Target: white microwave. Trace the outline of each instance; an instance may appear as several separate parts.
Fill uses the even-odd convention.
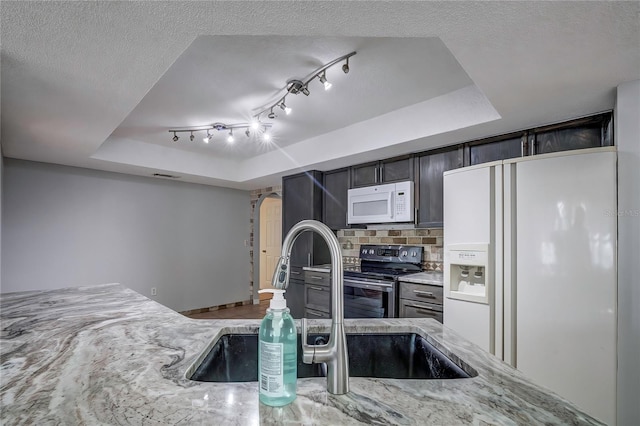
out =
[[[348,190],[348,224],[386,223],[397,222],[414,222],[414,183],[410,181],[352,189]]]

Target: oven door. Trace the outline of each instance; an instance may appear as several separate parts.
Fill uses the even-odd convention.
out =
[[[344,276],[344,310],[345,318],[393,318],[396,316],[395,307],[395,281],[370,279],[358,277],[358,278]]]

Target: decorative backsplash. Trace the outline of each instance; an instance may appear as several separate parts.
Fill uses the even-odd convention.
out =
[[[374,229],[350,229],[338,230],[337,235],[342,249],[343,259],[346,265],[359,262],[359,252],[361,244],[376,244],[409,245],[421,246],[424,248],[423,253],[422,265],[424,270],[431,271],[443,271],[443,228],[417,228],[415,229]]]

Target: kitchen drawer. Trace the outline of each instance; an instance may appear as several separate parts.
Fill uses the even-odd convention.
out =
[[[301,266],[298,266],[290,265],[290,278],[293,279],[304,280],[303,269]]]
[[[434,285],[421,284],[402,282],[400,282],[400,299],[414,300],[432,304],[443,304],[443,287]]]
[[[414,300],[406,300],[400,299],[400,318],[431,318],[435,319],[441,323],[443,322],[443,309],[442,305],[433,304],[413,301]]]
[[[315,285],[330,286],[330,272],[321,272],[306,270],[304,270],[304,277],[305,283]]]
[[[318,285],[305,283],[305,308],[329,313],[330,311],[330,298],[331,292],[329,286]]]
[[[307,308],[305,311],[305,318],[311,319],[324,318],[330,319],[331,317],[329,313],[327,312],[319,311]]]

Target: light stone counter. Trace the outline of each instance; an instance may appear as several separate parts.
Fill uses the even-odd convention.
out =
[[[397,279],[400,281],[413,283],[443,286],[443,272],[434,272],[428,271],[426,272],[421,272],[413,274],[403,275]]]
[[[191,320],[117,284],[69,289],[3,294],[0,301],[1,333],[0,339],[1,371],[1,421],[2,425],[33,424],[94,425],[98,424],[139,425],[147,424],[194,425],[308,424],[337,425],[358,424],[441,425],[466,424],[482,425],[492,424],[599,424],[569,403],[532,384],[520,373],[430,319],[345,320],[347,332],[412,331],[424,336],[446,351],[450,351],[479,373],[475,378],[447,380],[350,379],[351,392],[340,396],[327,393],[325,378],[298,379],[298,398],[287,407],[273,408],[259,404],[257,383],[199,383],[185,379],[185,372],[207,346],[222,334],[231,332],[257,333],[258,320]],[[311,321],[317,331],[328,328],[329,321]]]

